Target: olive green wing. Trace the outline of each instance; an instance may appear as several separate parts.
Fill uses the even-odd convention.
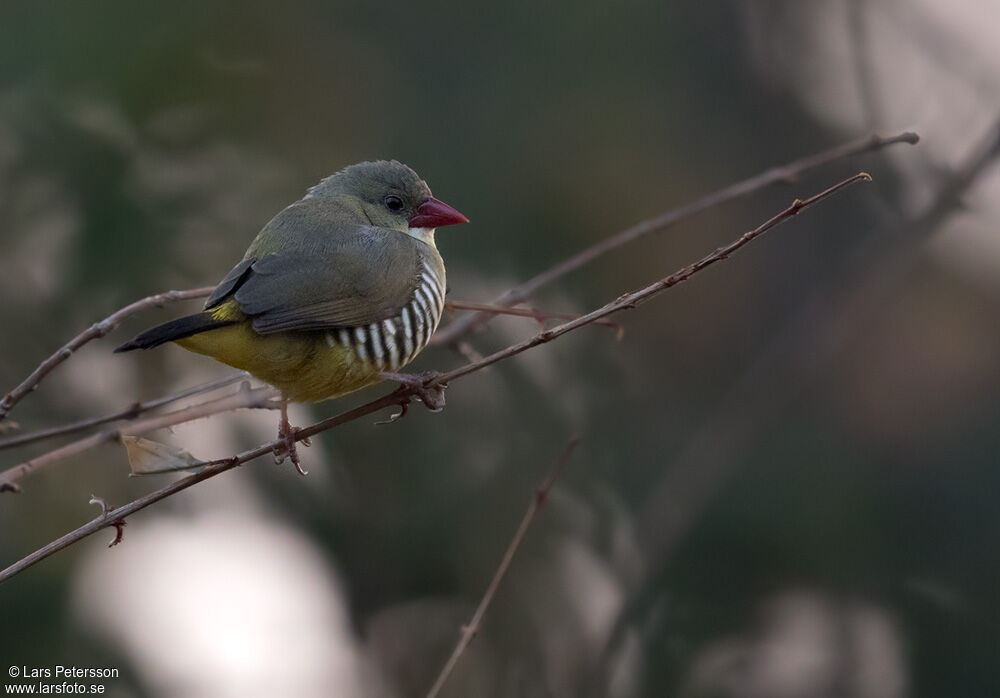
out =
[[[242,312],[251,317],[254,330],[261,334],[289,331],[321,330],[368,325],[398,315],[418,284],[420,262],[415,242],[407,235],[391,230],[362,226],[344,226],[313,245],[283,250],[256,258],[245,259],[226,276],[209,299],[207,309],[233,298]]]
[[[206,310],[214,308],[230,297],[237,288],[245,281],[247,276],[251,271],[251,266],[257,260],[250,258],[242,261],[227,274],[213,291],[205,303],[204,307]]]

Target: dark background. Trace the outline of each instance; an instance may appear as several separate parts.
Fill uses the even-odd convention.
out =
[[[956,177],[988,140],[1000,109],[997,9],[983,0],[767,2],[673,3],[7,3],[0,15],[0,389],[12,387],[67,338],[136,297],[217,282],[268,218],[322,177],[359,159],[396,158],[410,165],[473,223],[438,231],[452,298],[481,302],[612,232],[753,173],[868,133],[917,130],[923,141],[832,165],[636,242],[559,281],[532,301],[540,307],[580,313],[663,276],[750,229],[789,204],[863,168],[876,180],[808,211],[731,259],[623,316],[624,339],[599,326],[583,330],[453,384],[441,415],[419,410],[389,428],[366,418],[320,436],[303,452],[308,479],[261,459],[129,518],[123,545],[107,551],[107,531],[21,574],[0,587],[0,664],[118,666],[123,678],[105,682],[112,696],[416,696],[425,693],[484,589],[537,483],[573,432],[583,438],[445,694],[453,696],[987,696],[1000,692],[998,453],[1000,252],[997,170],[988,164],[970,183]],[[141,355],[112,356],[115,344],[189,306],[146,312],[67,362],[12,414],[25,430],[92,416],[228,373],[229,369],[171,346]],[[106,446],[25,479],[23,493],[0,498],[0,564],[7,565],[95,515],[91,492],[119,505],[169,480],[131,479],[121,447]],[[275,415],[238,412],[153,436],[208,459],[273,439]],[[536,331],[531,320],[503,319],[471,340],[484,353]],[[379,394],[376,388],[341,401],[294,409],[301,425]],[[439,348],[423,353],[413,369],[456,367],[461,357]],[[0,452],[3,468],[43,451],[44,445]]]

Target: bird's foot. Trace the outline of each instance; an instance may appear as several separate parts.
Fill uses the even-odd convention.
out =
[[[310,445],[308,438],[296,439],[299,429],[291,425],[287,413],[287,402],[283,401],[282,405],[278,431],[278,440],[283,442],[274,449],[275,462],[279,464],[283,463],[286,457],[291,461],[299,474],[304,476],[308,473],[302,468],[296,442],[300,441],[305,447]]]
[[[446,406],[445,391],[448,383],[435,383],[429,386],[428,383],[443,375],[436,371],[429,371],[419,374],[380,372],[381,378],[399,383],[409,389],[417,399],[421,401],[430,412],[439,412]]]

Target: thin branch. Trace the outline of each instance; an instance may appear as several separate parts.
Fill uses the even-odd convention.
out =
[[[457,664],[460,658],[479,632],[484,617],[508,569],[539,509],[547,502],[552,488],[579,442],[579,437],[574,436],[553,464],[548,474],[531,498],[526,511],[469,623],[462,628],[459,640],[428,693],[426,698],[436,698]]]
[[[881,125],[883,112],[881,100],[882,93],[877,82],[876,63],[873,48],[871,26],[872,19],[868,0],[850,0],[847,4],[848,28],[852,45],[849,54],[853,62],[855,83],[858,91],[864,122],[868,128],[875,129]]]
[[[161,306],[169,302],[201,298],[210,294],[214,287],[206,287],[179,291],[173,290],[147,297],[118,310],[73,338],[57,351],[46,359],[20,384],[6,395],[0,402],[0,420],[4,419],[18,402],[37,388],[43,379],[60,364],[67,360],[73,353],[92,340],[103,337],[113,330],[126,318],[149,308]]]
[[[526,281],[509,289],[494,301],[493,305],[507,307],[526,301],[541,288],[613,250],[646,235],[666,228],[680,221],[713,207],[736,199],[777,183],[790,182],[811,169],[853,156],[876,151],[898,143],[916,144],[920,141],[917,133],[904,132],[890,137],[871,136],[855,140],[816,154],[770,169],[711,193],[701,198],[634,225],[596,243]],[[435,333],[430,342],[439,345],[453,345],[494,316],[489,312],[478,312],[460,318]]]
[[[855,329],[871,322],[871,313],[885,308],[884,298],[920,254],[922,242],[928,239],[949,216],[962,209],[962,197],[978,182],[986,169],[995,166],[1000,158],[1000,117],[939,188],[929,206],[879,234],[865,237],[847,257],[847,267],[824,284],[812,279],[811,293],[747,366],[700,428],[693,431],[687,443],[657,484],[651,487],[638,513],[645,557],[652,570],[661,569],[698,511],[752,446],[752,439],[792,401],[808,378],[841,353]],[[697,496],[689,493],[678,495],[682,478],[698,482],[683,489],[700,491]],[[780,370],[785,380],[776,383],[773,376]],[[669,526],[662,515],[670,511]],[[824,318],[818,326],[816,318]]]
[[[227,377],[204,383],[144,402],[136,402],[124,409],[104,416],[81,420],[60,426],[40,430],[0,440],[0,450],[7,449],[65,435],[120,420],[132,420],[145,413],[187,398],[210,392],[249,378],[248,372],[240,371]]]
[[[131,422],[121,427],[108,428],[45,453],[0,472],[0,493],[20,491],[17,481],[36,470],[92,449],[100,445],[120,440],[123,435],[138,435],[192,421],[216,414],[241,409],[272,408],[270,401],[279,396],[278,390],[271,388],[250,389],[248,382],[236,393],[145,419]]]
[[[203,471],[185,477],[120,507],[109,509],[93,520],[55,540],[0,572],[0,583],[54,554],[108,527],[118,528],[125,518],[157,502],[213,477],[260,457],[274,452],[286,445],[283,438],[262,445],[230,458],[207,462]],[[297,431],[294,436],[297,442],[308,437],[388,407],[403,404],[409,400],[408,390],[403,388],[364,405]]]
[[[564,334],[623,310],[636,307],[661,292],[688,279],[705,268],[724,259],[767,231],[798,214],[804,209],[819,202],[860,181],[871,181],[870,175],[861,172],[805,200],[796,199],[790,206],[764,223],[727,245],[718,249],[696,262],[640,290],[626,294],[600,308],[558,326],[541,332],[529,339],[496,352],[474,363],[441,374],[424,383],[427,388],[445,384],[452,380],[550,341]]]
[[[519,307],[508,307],[448,299],[445,303],[446,309],[455,310],[468,310],[493,314],[529,318],[541,323],[547,320],[554,319],[569,320],[576,319],[576,315],[541,310],[530,307],[523,308]],[[624,330],[618,323],[604,320],[594,323],[614,329],[620,333]]]
[[[826,164],[853,156],[879,150],[898,143],[916,144],[920,137],[914,132],[905,132],[889,137],[872,136],[855,140],[816,154],[770,169],[707,195],[695,201],[639,223],[597,243],[504,293],[492,305],[510,307],[526,300],[542,287],[616,248],[652,232],[660,230],[707,209],[743,196],[776,183],[793,181],[804,172]],[[147,297],[122,308],[77,336],[44,361],[19,385],[0,400],[0,421],[56,367],[89,341],[105,336],[126,318],[143,310],[170,302],[201,298],[209,295],[214,288],[206,287],[179,291],[170,291]],[[432,344],[456,345],[461,338],[494,316],[495,311],[480,311],[459,319],[437,332],[431,340]]]
[[[540,333],[526,341],[449,372],[436,374],[424,383],[423,390],[441,389],[447,382],[472,373],[593,322],[612,313],[632,308],[728,256],[772,228],[793,217],[805,209],[833,195],[855,182],[871,180],[867,173],[859,173],[805,200],[795,200],[790,206],[755,229],[746,233],[729,245],[718,249],[701,260],[641,290],[623,295],[619,299],[577,319]],[[210,462],[203,471],[186,477],[115,510],[109,515],[95,519],[15,563],[0,573],[0,583],[52,554],[73,544],[104,528],[115,525],[129,515],[186,488],[286,446],[285,438],[262,445],[226,460]],[[299,441],[391,406],[406,406],[417,392],[418,388],[402,386],[395,391],[368,403],[294,432],[293,439]]]
[[[1000,118],[996,121],[939,188],[929,206],[860,240],[844,258],[844,266],[824,279],[811,279],[809,294],[745,367],[701,424],[695,428],[658,481],[650,484],[636,515],[647,580],[657,578],[706,507],[745,462],[761,435],[804,390],[811,376],[822,374],[836,357],[842,355],[851,337],[874,322],[872,315],[887,308],[886,298],[920,256],[923,244],[954,213],[961,210],[963,197],[980,179],[987,168],[996,167],[1000,156]],[[629,591],[605,648],[599,670],[607,672],[607,659],[626,636],[627,629],[643,611],[644,587],[639,583]],[[591,680],[593,686],[606,686],[603,676]]]

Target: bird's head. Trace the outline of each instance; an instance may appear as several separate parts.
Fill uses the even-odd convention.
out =
[[[310,190],[309,197],[336,199],[337,203],[357,217],[359,223],[398,230],[429,242],[433,242],[433,230],[438,227],[468,222],[465,216],[447,204],[434,198],[427,184],[409,167],[396,161],[373,161],[352,165],[329,177]]]

